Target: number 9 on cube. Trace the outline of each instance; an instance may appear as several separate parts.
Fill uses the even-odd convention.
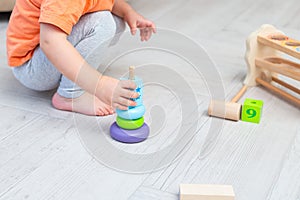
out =
[[[242,107],[241,120],[243,121],[255,123],[259,123],[261,118],[263,105],[263,101],[261,100],[256,100],[247,98],[247,100],[246,98]]]

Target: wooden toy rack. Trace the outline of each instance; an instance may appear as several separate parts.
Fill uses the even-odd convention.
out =
[[[290,38],[270,25],[263,25],[259,31],[255,32],[248,38],[247,43],[247,47],[246,60],[248,63],[248,72],[251,71],[245,81],[245,84],[250,86],[260,85],[295,104],[296,106],[300,107],[300,98],[299,100],[300,91],[299,87],[294,86],[280,79],[278,75],[289,77],[291,79],[295,80],[294,82],[300,81],[300,64],[282,57],[282,52],[287,54],[292,57],[300,59],[300,41]],[[276,86],[274,83],[276,83],[288,89],[288,90],[284,90]],[[257,82],[253,85],[253,81]],[[257,69],[252,69],[255,67]],[[254,62],[252,61],[254,58]],[[290,92],[286,92],[289,90]]]

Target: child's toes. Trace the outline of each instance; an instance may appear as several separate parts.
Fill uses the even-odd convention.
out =
[[[104,116],[106,114],[102,111],[103,110],[99,108],[99,109],[96,110],[96,115],[99,116]]]

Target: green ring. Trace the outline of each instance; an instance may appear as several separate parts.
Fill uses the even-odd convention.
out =
[[[139,118],[134,120],[130,120],[124,119],[118,116],[117,117],[116,122],[118,126],[124,129],[132,130],[140,128],[144,123],[144,117]]]

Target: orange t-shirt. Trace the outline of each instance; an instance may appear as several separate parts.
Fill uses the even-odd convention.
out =
[[[7,52],[8,64],[11,66],[20,66],[31,58],[35,48],[39,45],[40,33],[40,22],[47,23],[57,26],[66,33],[70,34],[73,26],[76,24],[81,16],[87,13],[98,11],[109,10],[111,11],[113,6],[114,0],[17,0],[11,16],[7,31]]]

